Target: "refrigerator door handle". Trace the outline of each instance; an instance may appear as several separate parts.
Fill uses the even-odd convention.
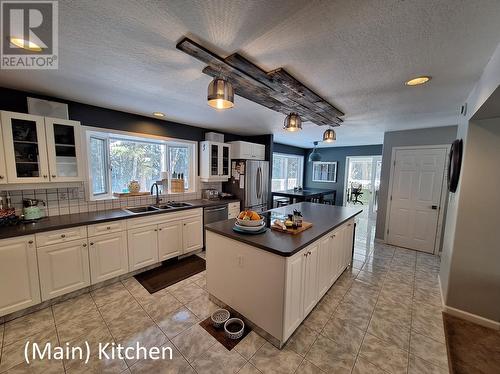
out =
[[[262,192],[261,187],[262,189],[262,182],[261,184],[262,178],[261,169],[262,168],[258,167],[257,172],[256,182],[257,188],[257,198],[260,199],[261,197]]]

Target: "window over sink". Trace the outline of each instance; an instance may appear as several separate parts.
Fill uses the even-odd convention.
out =
[[[195,192],[196,185],[195,181],[197,161],[196,153],[197,149],[197,142],[157,137],[130,135],[132,133],[116,132],[105,132],[99,129],[86,128],[86,146],[88,158],[89,190],[89,196],[91,200],[110,198],[116,192],[127,192],[129,182],[136,179],[140,185],[140,191],[149,191],[153,183],[161,179],[161,172],[167,172],[170,178],[174,175],[182,175],[184,180],[185,192]]]

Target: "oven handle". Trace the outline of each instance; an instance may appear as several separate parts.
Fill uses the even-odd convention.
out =
[[[206,213],[216,212],[218,211],[227,210],[227,206],[224,207],[210,210],[205,210]]]

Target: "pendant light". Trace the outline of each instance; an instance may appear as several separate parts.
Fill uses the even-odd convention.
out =
[[[334,130],[330,128],[326,130],[323,135],[323,141],[329,143],[331,143],[335,141],[336,139],[336,134]]]
[[[283,128],[288,131],[293,132],[297,131],[302,129],[302,121],[300,117],[297,113],[289,113],[291,114],[287,115],[284,121],[284,125]]]
[[[232,85],[229,81],[221,77],[215,77],[210,83],[208,87],[208,92],[207,97],[208,105],[216,109],[228,109],[234,107],[234,93]]]
[[[318,143],[316,140],[314,143],[314,147],[312,152],[310,153],[309,158],[309,162],[321,161],[322,157],[320,153],[318,151],[316,147],[317,147]]]

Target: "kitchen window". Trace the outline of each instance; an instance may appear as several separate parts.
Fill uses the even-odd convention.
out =
[[[87,131],[87,144],[90,199],[94,200],[112,197],[113,193],[120,192],[127,192],[129,182],[136,179],[141,186],[140,191],[148,192],[154,182],[161,180],[161,172],[167,172],[170,177],[174,174],[183,176],[185,187],[185,192],[195,192],[196,158],[196,142],[173,140],[155,137],[154,138],[133,136],[120,133],[107,133],[99,131]]]
[[[272,182],[272,191],[279,191],[289,189],[300,186],[302,186],[303,180],[303,166],[304,160],[303,156],[294,155],[277,153],[273,153]]]

